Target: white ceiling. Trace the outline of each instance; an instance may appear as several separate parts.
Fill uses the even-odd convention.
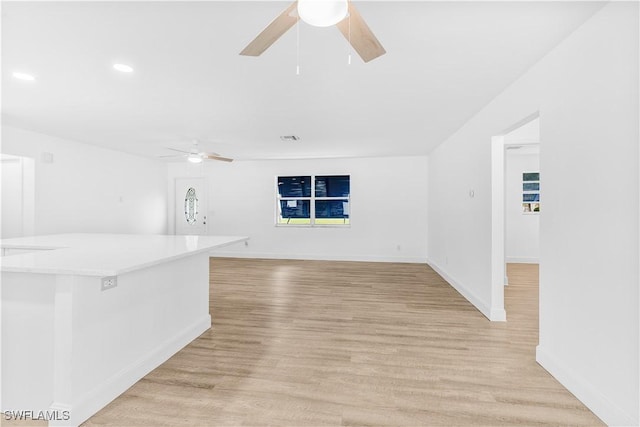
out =
[[[189,148],[192,137],[206,141],[201,148],[241,159],[411,155],[428,153],[602,6],[602,2],[360,2],[354,3],[389,53],[365,65],[356,54],[348,66],[346,42],[336,28],[314,28],[303,23],[299,29],[301,75],[296,75],[296,28],[292,29],[259,58],[238,56],[239,51],[289,3],[285,2],[2,2],[2,119],[7,124],[127,152],[152,156],[169,153],[164,147]],[[11,78],[13,71],[31,72],[38,79],[32,83]],[[112,69],[114,62],[130,63],[136,72],[124,75]],[[279,135],[300,135],[300,142],[281,142]]]

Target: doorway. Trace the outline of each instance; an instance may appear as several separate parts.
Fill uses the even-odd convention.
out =
[[[541,206],[540,191],[540,164],[539,143],[524,144],[510,142],[509,135],[505,136],[506,145],[505,166],[505,263],[539,264],[539,218]]]
[[[541,198],[541,179],[539,158],[540,146],[540,137],[539,114],[535,113],[521,121],[500,135],[492,137],[492,295],[492,312],[502,311],[504,318],[499,320],[507,320],[504,302],[504,288],[509,282],[507,263],[537,264],[539,260],[539,220],[542,209]]]
[[[31,158],[4,154],[0,154],[1,170],[2,174],[1,179],[1,237],[8,238],[30,236],[34,234],[35,218],[35,161]]]

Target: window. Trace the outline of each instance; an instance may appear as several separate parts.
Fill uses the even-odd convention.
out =
[[[185,218],[186,222],[190,225],[194,225],[197,221],[198,209],[198,200],[196,194],[195,188],[189,188],[186,193],[184,205],[185,213]]]
[[[350,225],[350,175],[319,175],[317,176],[282,176],[277,178],[277,208],[276,225],[306,225],[310,226],[323,225]]]
[[[523,172],[522,187],[522,203],[523,213],[538,213],[540,210],[540,172]]]

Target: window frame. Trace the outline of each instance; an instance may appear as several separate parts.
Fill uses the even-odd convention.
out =
[[[351,175],[347,173],[331,174],[299,174],[275,175],[275,215],[274,222],[276,227],[296,227],[307,228],[311,227],[332,228],[351,228]],[[348,223],[322,224],[316,223],[316,201],[325,201],[336,200],[346,201],[349,205],[349,212]],[[309,211],[310,219],[309,224],[292,224],[279,222],[281,206],[280,202],[289,200],[308,200],[310,205]],[[349,196],[333,197],[316,197],[316,177],[324,177],[327,176],[349,176]],[[293,197],[281,197],[278,186],[279,178],[290,177],[305,177],[309,176],[311,179],[311,197],[306,197],[299,196]]]

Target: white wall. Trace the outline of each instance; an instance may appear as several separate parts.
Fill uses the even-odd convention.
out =
[[[491,139],[537,111],[540,115],[541,165],[544,183],[544,203],[540,218],[540,343],[537,350],[537,360],[602,419],[612,425],[639,425],[639,301],[638,296],[639,270],[639,211],[638,4],[634,2],[614,2],[608,4],[476,115],[429,156],[429,261],[457,283],[473,303],[488,314],[492,305],[491,270]],[[590,209],[577,212],[575,208],[592,199],[597,198]],[[469,189],[474,189],[475,198],[469,197]]]
[[[535,153],[527,154],[520,153],[527,148],[522,148],[518,150],[506,150],[505,196],[505,210],[506,240],[505,248],[506,262],[519,263],[539,263],[539,213],[523,213],[522,206],[522,176],[523,172],[539,171],[539,154]]]
[[[174,215],[173,211],[174,181],[176,177],[206,176],[209,187],[209,206],[208,221],[210,234],[246,235],[250,237],[249,246],[229,247],[225,255],[247,257],[426,262],[427,220],[426,195],[427,157],[398,157],[394,158],[377,158],[298,160],[239,161],[228,164],[220,162],[206,162],[201,165],[182,163],[171,164],[169,170],[170,224],[173,231]],[[351,226],[346,228],[331,228],[275,227],[275,180],[277,175],[308,175],[312,174],[349,174],[351,178]]]
[[[47,234],[71,232],[94,232],[160,234],[166,233],[167,198],[166,193],[166,164],[157,161],[37,133],[3,125],[1,151],[6,154],[29,157],[35,160],[35,234]],[[43,153],[53,153],[53,163],[47,163],[43,161]]]

